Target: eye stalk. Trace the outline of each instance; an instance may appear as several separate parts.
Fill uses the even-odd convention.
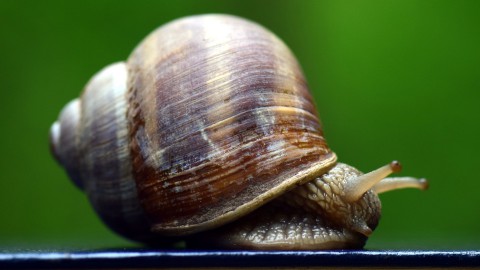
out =
[[[355,178],[348,179],[344,186],[345,193],[344,196],[345,200],[349,202],[354,202],[360,199],[368,190],[373,189],[377,194],[388,191],[397,189],[410,187],[424,190],[428,188],[428,183],[426,179],[419,179],[411,177],[407,177],[385,178],[389,175],[395,172],[399,172],[403,166],[397,161],[392,161],[392,162],[375,170]]]

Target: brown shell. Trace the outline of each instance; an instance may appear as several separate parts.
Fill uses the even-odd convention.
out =
[[[236,17],[223,15],[202,15],[176,20],[154,31],[136,48],[126,63],[120,63],[107,67],[92,79],[80,99],[80,107],[75,100],[74,113],[80,113],[80,117],[67,117],[71,112],[66,108],[51,130],[52,149],[59,161],[74,175],[79,186],[84,188],[96,210],[110,227],[128,237],[139,240],[149,237],[150,229],[162,235],[181,235],[216,227],[245,215],[288,190],[325,172],[336,163],[336,155],[326,146],[321,125],[303,75],[295,58],[282,41],[261,26]],[[62,123],[70,118],[75,119],[75,123]]]
[[[217,15],[206,15],[177,20],[160,28],[147,37],[135,50],[128,60],[129,76],[128,100],[129,104],[128,115],[133,172],[136,180],[141,203],[154,224],[154,230],[173,234],[189,232],[216,226],[252,210],[297,184],[305,182],[312,172],[325,170],[335,163],[336,157],[326,145],[319,120],[303,75],[295,58],[286,46],[277,37],[257,24],[236,17]]]

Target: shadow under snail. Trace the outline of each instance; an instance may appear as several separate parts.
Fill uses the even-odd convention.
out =
[[[390,173],[400,170],[399,162],[393,162],[369,173],[363,174],[349,165],[338,163],[335,153],[327,146],[312,98],[297,60],[282,41],[266,29],[252,22],[230,15],[201,15],[178,19],[159,28],[144,39],[126,61],[107,66],[91,79],[80,97],[67,104],[50,130],[50,142],[53,154],[77,186],[84,190],[97,213],[111,229],[127,238],[149,244],[166,244],[180,240],[190,243],[225,248],[250,249],[320,249],[361,248],[377,225],[381,209],[378,193],[405,187],[427,189],[427,180],[408,177],[386,178]]]

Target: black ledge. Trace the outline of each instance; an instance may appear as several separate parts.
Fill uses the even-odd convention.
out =
[[[480,267],[480,251],[369,251],[365,250],[353,251],[183,251],[169,251],[126,249],[120,250],[84,251],[80,252],[16,252],[10,253],[0,252],[0,269],[52,269],[59,268],[63,269],[120,268],[124,269],[133,268],[139,269],[158,268],[207,268],[217,267],[240,268],[263,267],[271,268],[282,267],[318,268],[325,267],[359,267],[380,268],[389,267],[443,268],[452,267]]]

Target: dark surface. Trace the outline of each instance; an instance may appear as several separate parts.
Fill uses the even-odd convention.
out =
[[[172,268],[187,267],[310,267],[335,266],[358,267],[480,267],[480,251],[165,251],[130,249],[124,250],[112,250],[77,252],[30,252],[0,253],[0,269],[24,268],[43,269],[61,268],[65,269],[74,268],[158,268],[168,267]]]

